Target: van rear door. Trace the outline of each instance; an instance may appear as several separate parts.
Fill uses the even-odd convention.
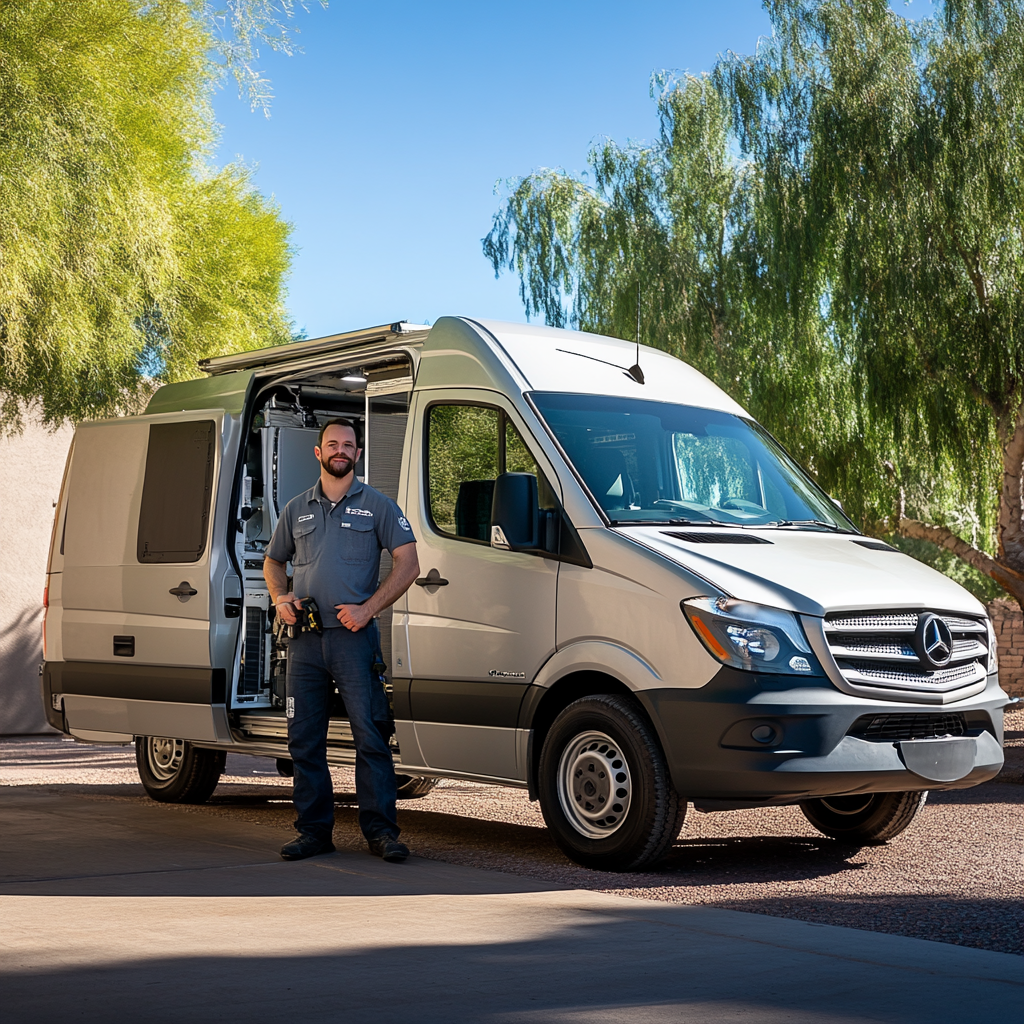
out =
[[[211,651],[234,651],[235,644],[218,633],[237,629],[237,620],[216,611],[238,575],[227,563],[226,545],[214,543],[216,519],[225,530],[237,430],[220,409],[145,416],[85,424],[77,430],[70,472],[63,546],[62,616],[63,662],[46,664],[50,693],[61,693],[69,732],[81,738],[98,740],[144,735],[211,741],[230,738],[224,711],[227,664],[216,665]],[[224,474],[225,486],[218,516],[218,479]]]

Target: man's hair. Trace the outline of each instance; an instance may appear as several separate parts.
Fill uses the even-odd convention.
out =
[[[335,425],[350,428],[353,432],[355,436],[357,448],[361,447],[361,442],[357,425],[353,420],[346,418],[332,418],[322,425],[320,430],[318,440],[318,447],[322,448],[323,436],[328,428]]]

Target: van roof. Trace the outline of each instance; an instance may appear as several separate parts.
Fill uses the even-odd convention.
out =
[[[432,327],[403,321],[312,339],[201,360],[199,364],[207,377],[158,389],[147,412],[175,411],[182,408],[223,407],[235,415],[243,409],[254,378],[264,368],[321,364],[334,353],[351,352],[353,358],[364,358],[372,352],[398,345],[418,362],[417,385],[421,387],[481,386],[536,391],[553,391],[629,397],[697,406],[745,416],[749,415],[719,387],[687,363],[663,351],[623,340],[595,334],[536,325],[445,316]],[[635,381],[628,370],[638,361],[645,383]]]
[[[617,396],[691,405],[746,416],[750,415],[717,385],[686,362],[659,349],[630,342],[607,336],[542,326],[492,321],[474,321],[494,338],[521,375],[524,390],[568,392]],[[634,380],[628,370],[637,362],[643,372],[644,384]],[[432,346],[424,347],[424,361]]]

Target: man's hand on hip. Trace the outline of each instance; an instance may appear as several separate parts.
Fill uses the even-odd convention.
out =
[[[337,618],[340,624],[351,631],[358,631],[366,627],[373,618],[373,613],[366,605],[354,604],[340,604],[335,606],[337,610]]]

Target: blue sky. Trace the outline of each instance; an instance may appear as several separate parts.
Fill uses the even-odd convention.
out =
[[[252,111],[229,84],[217,96],[216,111],[224,130],[218,161],[242,160],[257,167],[256,184],[274,195],[292,225],[297,253],[289,286],[289,312],[312,337],[404,318],[424,323],[449,314],[524,320],[516,278],[506,272],[497,282],[479,244],[499,203],[494,182],[544,166],[582,170],[592,141],[608,135],[618,141],[650,139],[657,129],[655,108],[647,90],[652,71],[709,70],[721,51],[751,52],[769,24],[757,0],[649,0],[630,3],[522,0],[518,4],[381,2],[360,4],[331,0],[330,7],[297,16],[303,53],[288,58],[265,53],[259,65],[270,77],[275,95],[269,120]]]

